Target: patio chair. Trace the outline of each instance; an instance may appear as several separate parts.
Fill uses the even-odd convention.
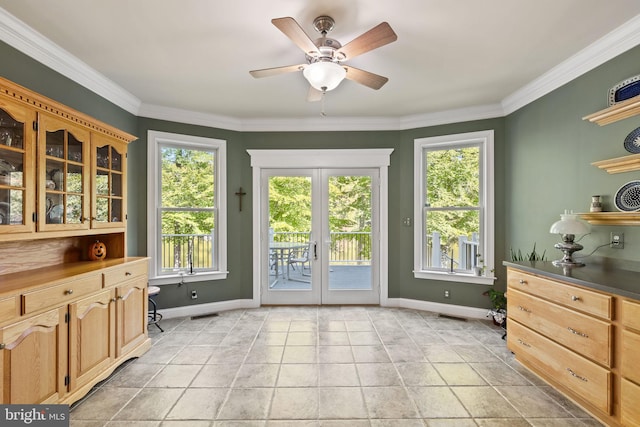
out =
[[[275,251],[271,250],[269,252],[269,274],[277,276],[278,274],[278,255]]]
[[[287,273],[289,273],[289,265],[296,272],[296,265],[300,265],[300,273],[304,276],[310,276],[310,272],[309,245],[305,246],[306,247],[291,250],[289,254],[287,269],[288,269]],[[309,272],[305,273],[305,270],[308,270]]]

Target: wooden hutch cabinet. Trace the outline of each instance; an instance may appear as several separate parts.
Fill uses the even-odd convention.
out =
[[[94,385],[108,376],[124,361],[141,355],[151,347],[147,331],[147,259],[143,257],[128,257],[126,253],[126,188],[127,146],[135,137],[6,80],[0,79],[0,403],[72,403],[85,395]],[[100,260],[90,260],[89,248],[96,240],[105,243],[107,256]]]

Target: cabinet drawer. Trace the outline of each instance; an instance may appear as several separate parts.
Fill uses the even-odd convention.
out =
[[[36,312],[46,308],[60,305],[84,295],[100,290],[102,286],[101,274],[95,274],[59,285],[53,286],[27,293],[22,295],[23,314],[28,314]]]
[[[622,300],[622,324],[627,327],[635,329],[640,331],[640,303],[634,302],[627,300]]]
[[[640,407],[637,402],[640,402],[640,386],[637,385],[623,378],[621,381],[621,420],[623,425],[628,426],[636,426],[640,425]]]
[[[621,374],[626,377],[640,384],[640,369],[637,368],[640,366],[640,334],[635,333],[627,330],[622,330],[622,342],[621,355],[622,359],[621,366]]]
[[[11,320],[19,315],[18,300],[16,296],[12,296],[4,299],[0,299],[0,324]]]
[[[508,273],[508,285],[513,288],[526,292],[530,292],[542,298],[606,319],[611,319],[612,313],[612,297],[575,286],[561,283],[510,269]]]
[[[507,338],[509,349],[514,352],[519,360],[525,364],[529,364],[549,380],[561,385],[567,390],[579,396],[605,413],[610,414],[611,410],[611,375],[610,371],[595,364],[563,347],[522,325],[517,322],[513,321],[508,324],[509,330]]]
[[[611,343],[612,327],[610,323],[592,317],[515,290],[508,289],[508,317],[513,319],[550,338],[591,359],[606,366],[611,367]]]
[[[104,283],[104,287],[110,287],[130,279],[142,276],[147,274],[147,262],[133,262],[116,267],[111,268],[103,273]]]

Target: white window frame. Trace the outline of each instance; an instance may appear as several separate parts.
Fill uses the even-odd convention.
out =
[[[495,279],[491,270],[495,268],[495,229],[494,220],[495,216],[494,193],[494,130],[482,131],[415,139],[414,146],[414,277],[420,279],[461,282],[488,285],[492,285]],[[469,144],[480,144],[480,234],[479,251],[482,255],[487,270],[484,276],[477,276],[472,272],[466,273],[424,269],[422,264],[424,247],[423,238],[425,234],[424,225],[425,188],[424,150],[436,148],[450,149]]]
[[[149,283],[155,285],[174,284],[181,281],[190,282],[218,280],[227,278],[227,211],[226,174],[226,141],[217,139],[178,134],[149,130],[147,134],[148,173],[147,180],[147,253],[150,258],[149,269]],[[160,226],[161,162],[160,146],[164,144],[170,144],[174,146],[183,146],[187,148],[211,150],[216,150],[215,180],[216,184],[215,196],[217,239],[216,252],[218,269],[214,271],[199,272],[188,275],[186,271],[160,275]]]

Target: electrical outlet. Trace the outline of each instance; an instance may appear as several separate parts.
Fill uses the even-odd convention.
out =
[[[445,290],[444,293],[444,298],[450,298],[450,292],[449,290]]]
[[[610,239],[610,246],[611,248],[622,249],[624,248],[624,233],[615,232],[611,232]]]
[[[192,290],[191,293],[191,299],[197,299],[198,297],[196,290]]]

